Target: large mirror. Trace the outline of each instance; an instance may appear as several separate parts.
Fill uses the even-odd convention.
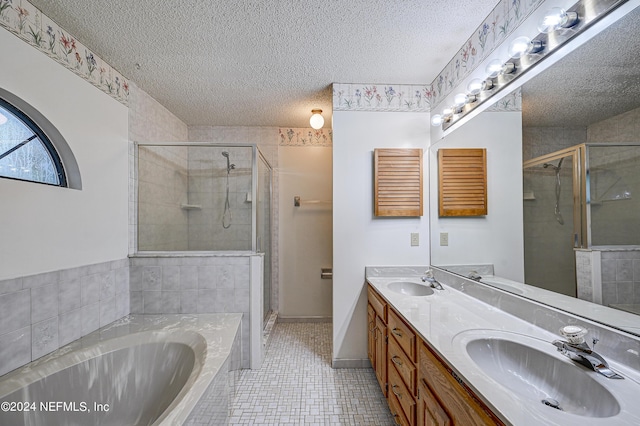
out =
[[[516,91],[431,146],[431,194],[437,194],[437,149],[452,147],[486,147],[489,195],[487,216],[472,218],[439,218],[436,211],[431,211],[431,263],[462,275],[479,277],[480,282],[522,295],[635,334],[640,335],[640,64],[637,47],[640,39],[640,8],[636,8],[596,36],[526,83]],[[437,195],[430,202],[437,207]]]

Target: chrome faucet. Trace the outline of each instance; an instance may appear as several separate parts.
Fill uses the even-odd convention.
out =
[[[433,275],[433,271],[429,268],[426,272],[425,270],[425,276],[421,277],[422,282],[428,282],[430,286],[430,287],[434,288],[438,290],[444,290],[444,289],[441,284],[437,281]]]
[[[482,278],[481,275],[479,275],[477,271],[474,270],[469,273],[467,277],[472,280],[478,281],[478,283],[481,279]]]
[[[612,370],[602,356],[592,350],[582,337],[586,334],[586,330],[580,327],[572,326],[566,326],[561,329],[561,334],[567,338],[567,341],[561,340],[555,340],[551,343],[557,347],[558,351],[572,360],[583,365],[588,368],[601,374],[608,378],[617,379],[623,379],[623,377]],[[594,347],[598,340],[594,337],[593,342]]]

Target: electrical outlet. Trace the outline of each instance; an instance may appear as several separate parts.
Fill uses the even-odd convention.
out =
[[[411,246],[419,246],[419,233],[411,233]]]
[[[448,246],[449,244],[449,238],[448,233],[444,232],[441,232],[440,235],[440,246]]]

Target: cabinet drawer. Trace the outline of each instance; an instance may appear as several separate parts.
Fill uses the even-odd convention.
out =
[[[453,375],[450,371],[430,350],[425,343],[421,343],[419,350],[419,380],[424,382],[438,399],[442,407],[448,413],[453,424],[469,426],[504,424],[489,410],[464,386]]]
[[[391,308],[388,313],[388,328],[390,335],[393,335],[397,342],[412,362],[416,363],[416,336],[412,329],[404,323],[404,322]]]
[[[386,324],[387,320],[387,304],[369,285],[368,290],[368,298],[369,302],[376,313]]]
[[[395,425],[412,426],[407,419],[403,412],[403,410],[396,396],[390,392],[388,399],[389,408],[393,417]]]
[[[415,421],[416,406],[414,398],[411,392],[406,387],[395,368],[388,368],[388,387],[389,385],[388,393],[389,397],[395,398],[402,408],[402,410],[409,424],[414,425]]]
[[[396,339],[390,339],[388,343],[388,356],[389,360],[388,369],[395,368],[410,392],[414,395],[416,395],[416,379],[417,369],[415,365],[406,355],[395,340]]]

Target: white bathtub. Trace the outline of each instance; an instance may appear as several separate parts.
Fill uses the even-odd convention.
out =
[[[229,368],[239,363],[237,337],[242,314],[208,314],[204,315],[132,315],[85,337],[0,379],[0,425],[177,425],[188,424],[196,417],[226,417],[228,393],[219,391],[226,388]],[[217,412],[205,412],[211,407],[211,397],[219,401]]]

